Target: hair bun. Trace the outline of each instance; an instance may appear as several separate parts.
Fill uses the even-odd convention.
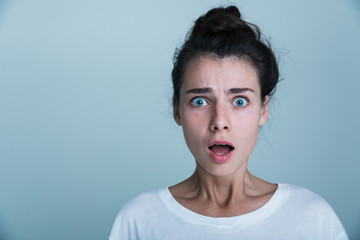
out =
[[[241,18],[241,16],[240,12],[237,7],[233,6],[230,6],[224,9],[226,14],[232,15],[238,18]]]
[[[225,8],[223,7],[215,8],[207,12],[206,14],[202,16],[196,21],[191,34],[193,36],[205,34],[222,34],[220,33],[239,31],[243,33],[247,33],[251,38],[258,38],[257,29],[252,29],[250,24],[241,19],[241,15],[240,12],[236,6],[230,6]]]

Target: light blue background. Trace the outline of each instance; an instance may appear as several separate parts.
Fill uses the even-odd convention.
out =
[[[174,49],[181,44],[185,34],[196,18],[212,7],[232,2],[201,0],[163,1],[67,0],[34,0],[30,1],[0,0],[0,240],[15,240],[106,239],[117,211],[126,201],[142,192],[165,187],[177,183],[190,175],[194,168],[194,161],[187,149],[180,128],[172,121],[170,74]],[[250,170],[256,175],[269,181],[295,184],[307,187],[321,195],[331,204],[346,228],[351,239],[360,239],[360,164],[359,143],[360,39],[360,2],[353,0],[313,0],[291,1],[244,0],[234,2],[241,10],[245,19],[259,25],[270,39],[280,59],[282,78],[270,107],[270,118],[260,133],[257,147],[250,160]]]

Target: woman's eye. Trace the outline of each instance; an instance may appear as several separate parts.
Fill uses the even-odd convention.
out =
[[[200,107],[208,105],[208,103],[202,98],[196,98],[192,100],[192,104],[197,107]]]
[[[237,98],[233,101],[233,105],[237,106],[238,107],[243,107],[247,105],[248,101],[246,99],[242,98]]]

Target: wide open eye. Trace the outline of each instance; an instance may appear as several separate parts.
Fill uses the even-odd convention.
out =
[[[199,107],[200,107],[208,105],[208,104],[203,98],[197,97],[198,98],[194,98],[191,102],[194,106]]]
[[[237,106],[238,107],[243,107],[247,105],[248,103],[248,101],[246,99],[242,98],[237,98],[233,101],[233,105]]]

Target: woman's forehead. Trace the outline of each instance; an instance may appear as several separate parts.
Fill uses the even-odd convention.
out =
[[[215,58],[211,56],[203,56],[193,59],[189,64],[185,72],[182,87],[182,89],[186,91],[190,88],[246,88],[259,88],[259,83],[256,71],[255,70],[252,65],[245,60],[233,57],[219,58]]]

